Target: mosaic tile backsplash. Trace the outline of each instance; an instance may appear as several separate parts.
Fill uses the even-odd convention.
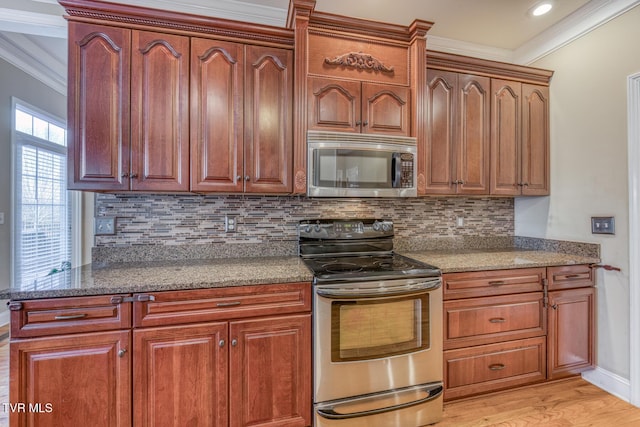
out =
[[[233,196],[138,194],[96,194],[96,216],[113,216],[117,218],[115,235],[96,236],[95,249],[106,248],[124,248],[142,245],[171,246],[171,250],[180,251],[183,245],[207,245],[223,243],[268,244],[275,248],[282,246],[289,248],[297,239],[297,224],[301,219],[318,218],[386,218],[394,220],[396,239],[429,238],[460,238],[473,237],[512,238],[514,233],[514,202],[512,198],[445,198],[369,199],[322,199],[299,196]],[[225,215],[237,217],[237,233],[225,233]],[[464,227],[456,227],[457,217],[464,218]]]

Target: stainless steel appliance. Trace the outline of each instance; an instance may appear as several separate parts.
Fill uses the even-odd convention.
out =
[[[308,196],[316,197],[417,197],[416,176],[417,172],[416,159],[416,138],[366,134],[314,131],[308,131],[307,137],[308,155]]]
[[[299,240],[300,254],[314,275],[313,284],[314,426],[319,427],[365,427],[421,426],[439,421],[442,416],[442,302],[441,275],[437,268],[400,255],[393,252],[393,222],[369,219],[345,220],[302,220],[299,225]]]

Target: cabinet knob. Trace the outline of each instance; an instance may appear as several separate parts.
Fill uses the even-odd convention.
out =
[[[552,309],[557,310],[557,306],[558,308],[557,304],[553,304],[551,307]]]
[[[240,181],[242,178],[242,176],[238,175],[236,177],[236,181]]]
[[[250,181],[250,177],[251,176],[247,175],[244,177],[245,181]]]
[[[356,126],[360,126],[361,125],[361,121],[359,120],[358,119],[355,123]]]
[[[368,121],[364,121],[363,124],[363,126],[367,126],[368,125]]]
[[[237,339],[233,339],[231,343],[231,345],[235,347],[235,345],[236,347],[238,343]]]
[[[131,175],[130,173],[130,178],[138,178],[138,174],[136,173],[132,173]]]
[[[122,358],[126,354],[127,350],[125,349],[120,349],[118,352],[118,357]]]
[[[224,340],[220,340],[219,343],[219,347],[222,347],[220,348],[224,347],[225,343],[225,341]]]

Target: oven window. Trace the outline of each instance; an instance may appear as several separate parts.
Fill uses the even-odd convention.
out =
[[[331,309],[332,313],[331,350],[333,362],[361,360],[385,357],[413,352],[429,348],[430,343],[429,324],[429,294],[417,295],[404,297],[367,300],[332,301]]]

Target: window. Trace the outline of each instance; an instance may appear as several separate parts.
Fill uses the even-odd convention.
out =
[[[27,287],[36,281],[71,267],[71,195],[66,189],[66,129],[61,122],[19,101],[14,100],[14,152],[13,273],[13,281],[16,286]]]

